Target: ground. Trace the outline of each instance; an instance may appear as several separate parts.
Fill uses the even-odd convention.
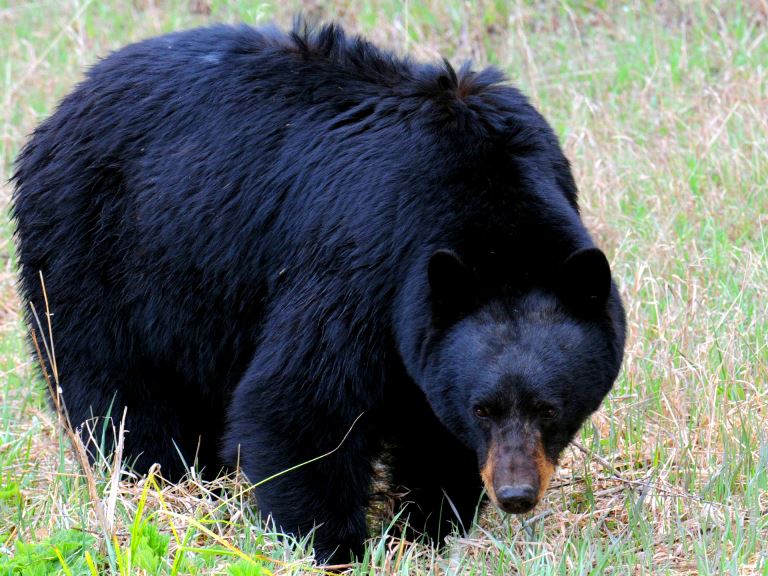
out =
[[[213,20],[287,23],[299,7],[311,15],[336,18],[380,43],[428,60],[443,54],[456,64],[466,59],[499,65],[553,123],[574,166],[586,223],[607,252],[628,308],[629,336],[625,367],[612,393],[566,454],[544,502],[528,517],[503,517],[491,508],[469,537],[440,550],[384,538],[387,515],[372,516],[372,539],[364,563],[351,568],[353,574],[459,573],[464,574],[675,574],[768,574],[768,316],[768,67],[768,6],[764,1],[681,3],[611,2],[393,1],[281,2],[109,0],[0,0],[0,202],[8,206],[10,165],[24,139],[97,57],[134,39]],[[107,463],[83,473],[65,435],[44,403],[43,384],[36,380],[24,344],[14,286],[11,228],[4,216],[0,230],[0,572],[15,574],[211,574],[306,573],[312,569],[309,546],[286,546],[263,529],[245,503],[247,486],[238,479],[224,481],[225,491],[191,480],[182,486],[161,488],[151,480],[136,484],[112,473]]]

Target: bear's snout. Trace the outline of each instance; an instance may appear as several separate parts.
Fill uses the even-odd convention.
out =
[[[554,464],[547,458],[541,438],[538,434],[528,434],[519,429],[509,432],[497,432],[490,443],[485,463],[481,471],[481,476],[489,498],[499,509],[506,513],[522,514],[532,510],[545,493],[554,470]]]

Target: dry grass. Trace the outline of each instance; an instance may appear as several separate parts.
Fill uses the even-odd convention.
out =
[[[344,1],[303,3],[306,13],[337,18],[379,42],[425,59],[445,55],[456,63],[468,58],[501,66],[553,122],[574,165],[587,224],[611,256],[627,304],[630,331],[624,372],[610,397],[565,456],[547,498],[530,518],[503,518],[491,509],[470,536],[441,551],[384,538],[373,539],[367,557],[353,573],[572,574],[596,573],[768,574],[768,237],[768,5],[763,0],[741,3],[633,2],[620,6],[605,2]],[[307,572],[312,564],[305,547],[285,545],[260,524],[239,494],[248,488],[237,479],[223,480],[223,487],[191,480],[180,486],[162,486],[151,479],[133,482],[108,462],[92,471],[114,537],[97,521],[83,476],[35,384],[23,345],[13,282],[13,252],[7,223],[0,238],[0,400],[0,560],[19,557],[17,542],[43,542],[72,527],[96,537],[90,550],[100,572],[256,574],[253,563],[238,556],[261,557],[264,570],[282,574]],[[10,163],[27,135],[99,55],[137,38],[213,20],[288,21],[298,5],[233,1],[101,2],[83,0],[0,2],[0,49],[3,54],[0,149],[0,201],[8,203]],[[141,544],[151,541],[142,521],[171,537],[156,564],[137,565]],[[81,548],[67,564],[72,573],[90,573]]]

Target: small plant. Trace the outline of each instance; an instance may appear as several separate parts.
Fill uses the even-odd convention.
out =
[[[48,576],[62,574],[69,576],[92,574],[95,565],[91,556],[96,540],[93,536],[77,530],[63,530],[38,543],[25,543],[20,540],[16,542],[14,554],[6,557],[0,556],[0,573],[15,576]]]
[[[133,562],[136,567],[143,569],[150,573],[156,573],[165,559],[167,555],[170,536],[162,534],[155,525],[147,521],[139,523],[132,535],[131,546],[131,553]]]

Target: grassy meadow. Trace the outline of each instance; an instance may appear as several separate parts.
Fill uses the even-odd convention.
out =
[[[768,3],[764,0],[737,2],[652,1],[351,0],[298,2],[285,0],[0,0],[0,264],[0,575],[97,574],[222,574],[237,576],[324,573],[313,564],[309,543],[283,541],[259,520],[242,477],[205,485],[193,477],[180,486],[163,485],[157,478],[133,479],[110,460],[83,470],[65,432],[45,402],[45,385],[37,376],[26,348],[14,282],[15,261],[9,212],[11,163],[30,132],[83,75],[83,69],[113,49],[144,37],[215,21],[289,24],[297,10],[321,19],[337,19],[381,44],[424,60],[447,56],[455,65],[467,60],[501,67],[553,124],[573,165],[586,224],[609,255],[628,310],[629,336],[624,369],[612,393],[565,454],[545,500],[529,516],[505,518],[490,508],[466,538],[456,535],[443,550],[388,537],[390,517],[371,515],[372,536],[363,562],[348,568],[351,574],[573,575],[578,574],[740,574],[768,576]]]

